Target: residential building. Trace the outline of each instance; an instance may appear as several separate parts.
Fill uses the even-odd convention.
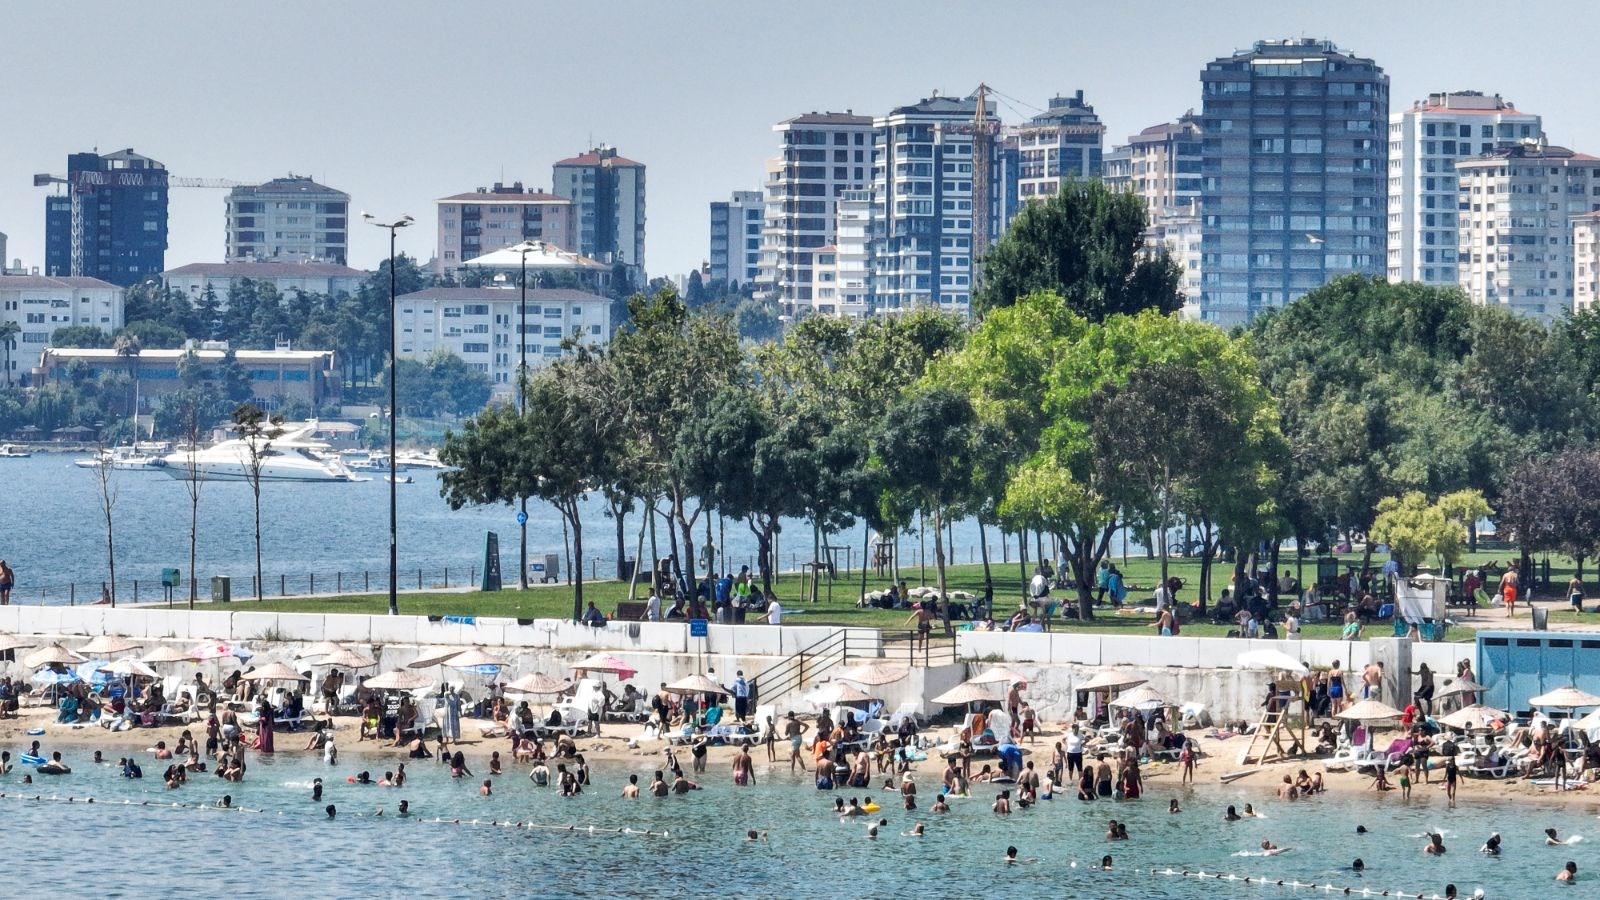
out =
[[[226,342],[206,342],[200,346],[181,349],[145,349],[136,355],[121,355],[115,349],[53,348],[43,350],[34,373],[40,383],[70,381],[70,368],[79,363],[88,366],[91,379],[109,372],[124,372],[138,380],[139,414],[149,414],[159,407],[161,398],[183,388],[179,365],[191,351],[202,372],[210,371],[214,376],[229,354]],[[340,403],[342,380],[334,350],[294,350],[286,344],[275,350],[234,350],[235,361],[249,378],[253,395],[252,402],[267,412],[275,411],[288,403],[307,403],[315,410]]]
[[[1201,195],[1202,142],[1199,118],[1190,110],[1176,121],[1153,125],[1130,137],[1127,143],[1114,148],[1104,159],[1103,181],[1113,189],[1131,191],[1144,200],[1149,218],[1152,223],[1171,213],[1189,214],[1196,211]]]
[[[809,311],[814,299],[814,256],[821,247],[836,243],[837,202],[843,192],[863,190],[871,185],[873,119],[869,117],[847,112],[810,112],[778,123],[772,128],[779,136],[782,152],[768,161],[763,189],[765,206],[761,248],[762,258],[757,280],[759,293],[775,298],[784,312],[793,315]]]
[[[642,285],[645,262],[646,196],[646,167],[642,163],[620,156],[614,148],[602,145],[578,156],[556,162],[553,167],[552,192],[573,202],[576,207],[578,238],[576,245],[565,248],[608,263],[621,263],[629,268],[636,284]]]
[[[578,251],[577,205],[566,197],[537,190],[525,190],[521,181],[508,186],[497,182],[490,188],[478,188],[472,192],[454,195],[437,200],[438,237],[435,264],[440,273],[452,271],[471,259],[526,240],[540,240],[565,250]]]
[[[46,275],[96,278],[126,287],[163,270],[168,233],[168,173],[161,163],[128,149],[107,154],[81,153],[69,155],[65,195],[46,198]]]
[[[226,259],[230,261],[259,260],[312,260],[344,265],[348,258],[349,194],[292,174],[262,184],[232,188],[226,202],[227,236]]]
[[[1181,272],[1180,288],[1185,298],[1183,309],[1185,317],[1200,319],[1200,300],[1203,287],[1202,271],[1202,219],[1198,211],[1198,201],[1194,201],[1186,208],[1166,211],[1150,225],[1145,234],[1146,248],[1165,250]]]
[[[1082,90],[1069,97],[1057,95],[1049,100],[1047,109],[1021,126],[1017,134],[1021,167],[1018,190],[1022,201],[1055,195],[1066,182],[1079,181],[1100,177],[1105,127],[1096,114],[1093,106],[1084,102]]]
[[[523,316],[520,306],[521,290],[510,285],[478,288],[437,287],[403,295],[397,299],[398,351],[402,358],[424,359],[441,348],[459,356],[471,366],[490,375],[497,395],[508,396],[513,392],[520,353],[518,338]],[[528,288],[525,344],[530,368],[562,356],[562,342],[569,338],[598,347],[609,342],[612,331],[610,298],[577,290]]]
[[[1244,324],[1262,309],[1278,307],[1345,273],[1380,275],[1385,272],[1388,77],[1374,61],[1347,54],[1327,40],[1257,41],[1251,49],[1211,61],[1202,73],[1202,318],[1224,327]]]
[[[713,280],[721,280],[740,285],[753,282],[759,277],[764,206],[761,191],[734,191],[728,201],[718,201],[710,203],[709,277]]]
[[[1600,210],[1600,158],[1539,142],[1497,148],[1488,153],[1455,161],[1458,184],[1458,282],[1474,304],[1503,306],[1511,311],[1550,322],[1574,308],[1575,300],[1573,217]]]
[[[290,296],[296,292],[334,296],[354,295],[368,276],[366,272],[331,262],[315,262],[307,260],[298,262],[276,261],[240,261],[221,263],[191,263],[162,273],[162,281],[169,290],[180,292],[197,301],[210,289],[222,309],[227,307],[230,292],[237,283],[246,279],[259,283],[270,283],[281,296]]]
[[[925,305],[960,313],[968,310],[974,275],[972,249],[974,222],[972,181],[973,124],[977,98],[936,96],[896,109],[874,121],[872,254],[874,303],[876,312],[892,312]],[[986,101],[988,117],[993,120],[992,101]],[[987,227],[981,209],[977,227]],[[995,173],[991,167],[990,184],[995,184]]]
[[[1573,216],[1572,223],[1574,293],[1573,300],[1574,312],[1595,308],[1596,301],[1600,299],[1600,212],[1589,212]]]
[[[1544,137],[1540,115],[1521,112],[1498,95],[1488,96],[1474,90],[1434,94],[1389,118],[1389,139],[1387,271],[1390,282],[1415,281],[1435,285],[1457,285],[1457,214],[1458,192],[1455,169],[1456,161],[1523,141],[1538,141]]]
[[[8,362],[0,355],[0,364],[8,365],[10,381],[24,380],[32,361],[52,342],[56,331],[64,327],[89,324],[109,333],[124,325],[124,292],[121,287],[99,279],[91,278],[0,274],[0,322],[15,322],[21,330],[13,337]]]
[[[873,313],[871,257],[871,244],[873,200],[871,190],[842,191],[836,203],[836,224],[837,242],[833,249],[833,281],[836,287],[837,308],[831,312],[853,318],[861,318]]]
[[[1020,193],[1022,159],[1020,149],[1020,137],[1015,128],[1002,126],[1001,132],[993,147],[994,165],[996,173],[993,183],[994,189],[991,193],[990,234],[997,236],[1003,235],[1021,207],[1022,199]]]

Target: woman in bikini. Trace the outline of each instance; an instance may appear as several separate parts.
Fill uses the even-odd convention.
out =
[[[1345,686],[1344,675],[1341,669],[1339,660],[1334,660],[1328,674],[1328,692],[1333,715],[1339,713],[1344,707]]]

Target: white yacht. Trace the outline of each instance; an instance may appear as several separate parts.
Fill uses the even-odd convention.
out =
[[[136,471],[161,471],[167,466],[164,456],[171,451],[171,445],[164,442],[140,442],[132,446],[122,446],[99,450],[92,456],[75,460],[74,464],[81,468],[93,468],[108,466],[115,470]]]
[[[29,451],[16,445],[10,444],[0,444],[0,458],[27,458],[32,455]]]
[[[450,467],[440,461],[437,448],[425,451],[403,450],[397,454],[397,463],[400,468],[419,468],[446,469]]]
[[[260,482],[346,482],[368,480],[355,475],[325,443],[311,438],[317,423],[313,422],[275,436],[257,438],[260,458]],[[164,457],[164,470],[175,479],[189,479],[191,468],[200,481],[251,481],[251,439],[235,438],[203,449],[181,450]]]

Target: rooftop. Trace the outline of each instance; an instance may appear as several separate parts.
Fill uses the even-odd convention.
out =
[[[307,361],[324,359],[334,355],[334,350],[235,350],[235,358],[242,362]],[[179,348],[175,349],[142,349],[137,357],[142,361],[165,360],[177,360],[192,352],[201,360],[222,360],[228,351],[213,349],[200,349],[190,350]],[[47,348],[46,353],[57,358],[68,359],[117,359],[120,355],[115,348]]]
[[[605,162],[614,167],[645,167],[642,163],[617,155],[613,148],[600,147],[574,157],[557,161],[554,166],[561,167],[596,166]]]
[[[515,286],[502,287],[433,287],[400,296],[397,300],[424,301],[519,301],[522,292]],[[530,301],[553,302],[591,302],[612,303],[609,298],[583,291],[564,288],[529,288],[526,293]]]
[[[887,117],[910,116],[927,116],[971,118],[976,114],[977,102],[974,95],[963,98],[935,95],[910,105],[898,107],[891,110]],[[985,101],[988,112],[992,118],[996,109],[994,101]]]
[[[298,262],[268,262],[235,261],[219,263],[191,263],[163,272],[163,276],[198,276],[265,279],[303,277],[366,277],[367,273],[361,270],[334,263],[312,261]]]
[[[1458,161],[1457,166],[1479,164],[1514,159],[1563,161],[1572,162],[1600,162],[1600,157],[1579,153],[1563,146],[1532,142],[1523,142],[1497,148],[1489,152]]]
[[[15,289],[28,289],[32,290],[69,288],[86,289],[121,290],[117,285],[91,277],[74,277],[64,276],[56,277],[33,275],[0,275],[0,290]]]
[[[286,177],[278,178],[256,185],[243,185],[232,189],[230,196],[234,195],[247,196],[265,194],[285,194],[289,195],[314,193],[323,194],[334,194],[349,200],[349,194],[316,182],[308,176],[298,176],[291,173]]]
[[[569,198],[538,191],[522,191],[478,189],[472,192],[463,193],[440,198],[437,202],[490,203],[521,204],[537,203],[546,204],[552,203],[568,204],[572,202]]]
[[[873,120],[871,116],[856,115],[850,109],[843,113],[831,112],[810,112],[779,122],[778,127],[789,125],[822,125],[845,126],[871,126]]]

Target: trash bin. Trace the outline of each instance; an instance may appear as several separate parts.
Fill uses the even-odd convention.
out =
[[[1544,631],[1548,630],[1548,609],[1535,606],[1531,607],[1532,621],[1532,629],[1536,631]]]
[[[625,559],[620,562],[619,572],[621,582],[628,583],[634,581],[638,562],[634,559]]]
[[[212,576],[211,581],[211,599],[215,602],[231,602],[231,576]]]

